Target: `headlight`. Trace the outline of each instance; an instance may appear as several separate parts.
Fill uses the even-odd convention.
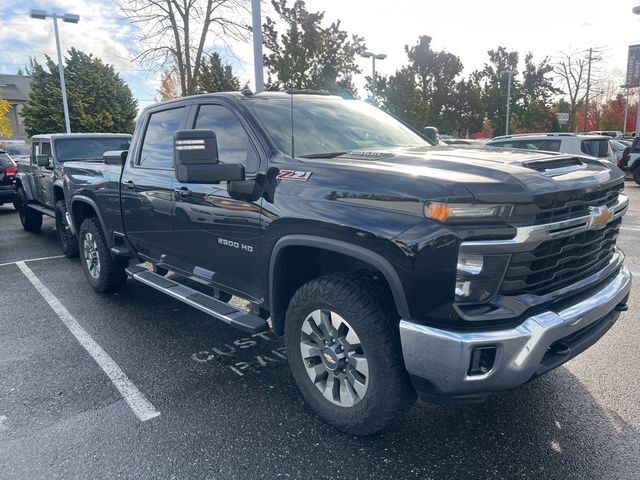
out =
[[[425,215],[429,218],[444,223],[483,223],[499,221],[503,221],[507,219],[511,213],[513,205],[496,204],[475,204],[429,202],[425,204]]]
[[[455,290],[456,303],[474,304],[486,302],[492,298],[497,292],[503,278],[510,259],[510,255],[481,255],[475,254],[459,253],[458,257]]]

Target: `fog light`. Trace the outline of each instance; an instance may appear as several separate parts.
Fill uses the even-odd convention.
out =
[[[477,347],[472,350],[470,364],[468,374],[470,376],[487,374],[492,369],[495,362],[497,348],[494,346],[485,346],[483,347]]]

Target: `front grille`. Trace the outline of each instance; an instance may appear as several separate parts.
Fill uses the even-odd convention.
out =
[[[625,186],[621,182],[619,184],[584,195],[578,200],[571,201],[567,202],[563,201],[552,201],[540,206],[539,212],[535,216],[534,224],[537,225],[562,221],[583,216],[589,215],[589,207],[594,206],[606,205],[610,207],[617,203],[619,195]]]
[[[507,295],[526,293],[542,295],[559,289],[576,282],[604,268],[613,256],[621,222],[621,217],[609,223],[603,230],[591,230],[574,235],[552,240],[545,241],[532,251],[517,253],[512,254],[511,261],[507,270],[499,293]]]

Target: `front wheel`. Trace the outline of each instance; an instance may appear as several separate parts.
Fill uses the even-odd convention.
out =
[[[391,425],[396,418],[408,410],[415,400],[416,395],[405,370],[397,333],[398,323],[389,296],[371,280],[358,276],[335,274],[312,280],[297,291],[289,305],[285,326],[287,355],[293,376],[305,399],[323,420],[349,434],[365,435],[377,432]]]
[[[56,230],[58,239],[62,252],[69,258],[74,258],[79,255],[78,248],[78,241],[76,236],[72,232],[67,219],[67,209],[64,200],[59,200],[56,204],[55,212]]]
[[[96,217],[89,217],[83,221],[79,231],[80,253],[83,270],[87,279],[95,291],[102,293],[114,291],[118,289],[125,283],[127,278],[125,270],[128,261],[116,260],[111,256],[104,234]]]
[[[22,226],[27,231],[39,231],[41,228],[43,219],[42,217],[42,213],[32,209],[28,205],[27,197],[23,188],[19,186],[16,196],[16,204]]]

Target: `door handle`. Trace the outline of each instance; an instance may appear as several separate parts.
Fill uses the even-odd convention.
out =
[[[135,189],[135,183],[133,181],[129,180],[130,181],[124,182],[124,186],[128,189],[131,190]]]
[[[174,193],[181,197],[186,197],[190,196],[192,192],[186,187],[181,187],[183,188],[178,188],[174,189]]]

